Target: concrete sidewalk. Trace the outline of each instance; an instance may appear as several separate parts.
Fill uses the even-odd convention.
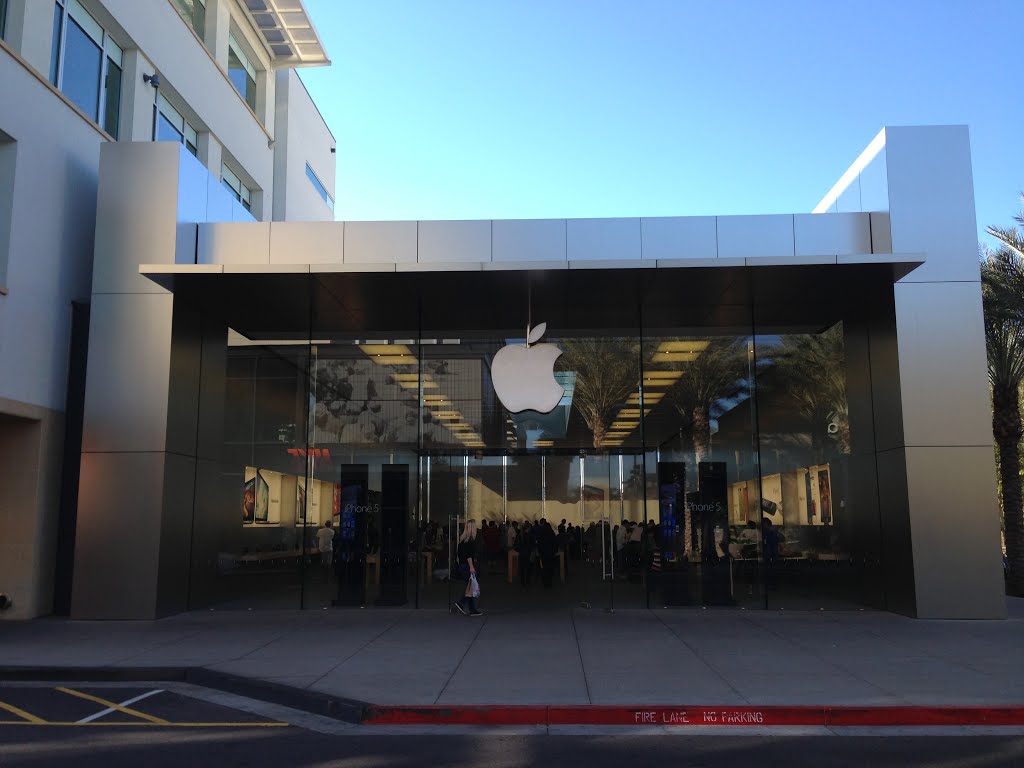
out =
[[[563,612],[491,613],[477,620],[436,610],[343,609],[312,612],[195,612],[151,622],[83,622],[53,619],[0,623],[0,668],[33,667],[59,670],[85,667],[110,668],[197,667],[368,703],[406,705],[811,705],[815,706],[1024,705],[1024,600],[1010,599],[1010,618],[1004,621],[922,621],[879,612],[771,612],[728,610],[623,610],[613,614],[579,609]]]

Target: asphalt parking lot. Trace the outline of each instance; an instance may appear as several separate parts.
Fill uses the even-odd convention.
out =
[[[69,683],[65,685],[0,685],[0,729],[15,727],[86,727],[91,728],[116,726],[126,728],[149,727],[174,728],[264,728],[285,727],[288,723],[220,705],[150,685],[132,687]]]

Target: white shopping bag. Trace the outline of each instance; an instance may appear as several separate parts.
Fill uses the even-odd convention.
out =
[[[480,588],[475,574],[471,574],[470,577],[469,588],[470,586],[470,596],[474,598],[479,597],[480,593]]]

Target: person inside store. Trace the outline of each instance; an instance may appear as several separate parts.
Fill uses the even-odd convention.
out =
[[[555,532],[549,523],[542,518],[539,524],[539,530],[537,534],[537,549],[540,563],[542,584],[546,590],[552,588],[554,571],[556,567],[558,546]]]
[[[764,561],[765,577],[766,586],[774,586],[776,574],[776,568],[779,555],[780,541],[778,533],[774,528],[772,521],[765,516],[762,520],[762,549]]]
[[[491,521],[483,521],[483,537],[486,561],[488,565],[487,569],[489,573],[494,573],[499,556],[500,550],[500,537],[499,530],[495,522]]]
[[[518,568],[521,587],[525,589],[530,586],[534,561],[536,557],[536,543],[534,535],[534,528],[529,521],[525,521],[519,533],[515,546],[518,557]]]
[[[326,580],[330,580],[330,571],[333,559],[333,544],[335,533],[333,526],[332,520],[328,518],[316,534],[318,550],[320,553],[320,561]]]
[[[479,589],[478,573],[476,567],[478,561],[477,534],[477,528],[475,520],[467,520],[460,538],[457,553],[457,576],[467,583],[462,597],[455,602],[455,606],[463,615],[472,616],[481,616],[482,612],[477,607],[478,594],[475,594],[474,584]]]

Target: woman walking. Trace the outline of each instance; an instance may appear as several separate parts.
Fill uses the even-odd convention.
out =
[[[455,606],[462,614],[470,616],[481,616],[482,612],[477,609],[476,601],[479,594],[479,587],[477,579],[477,571],[475,565],[478,560],[476,544],[477,528],[474,520],[468,520],[460,537],[457,552],[457,574],[467,582],[463,597],[456,601]]]

